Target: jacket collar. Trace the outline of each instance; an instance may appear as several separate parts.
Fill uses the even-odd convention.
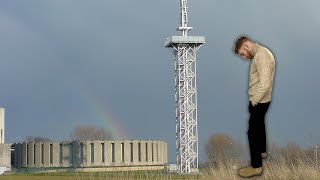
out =
[[[253,48],[253,56],[255,56],[257,52],[260,47],[260,46],[258,43],[254,43]]]

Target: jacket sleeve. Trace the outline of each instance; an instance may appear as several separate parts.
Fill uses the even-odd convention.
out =
[[[258,84],[254,90],[253,88],[253,91],[252,104],[255,105],[259,103],[264,97],[268,91],[271,87],[272,83],[272,74],[274,66],[273,60],[268,54],[264,53],[259,53],[261,54],[257,54],[257,56],[255,60],[255,64],[257,69],[258,77]]]

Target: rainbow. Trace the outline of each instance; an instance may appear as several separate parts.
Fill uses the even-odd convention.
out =
[[[79,99],[77,100],[83,101],[80,103],[85,105],[83,106],[88,110],[87,112],[94,118],[90,119],[94,122],[98,122],[100,123],[100,127],[102,126],[106,131],[111,133],[112,135],[112,139],[115,140],[120,140],[125,139],[129,137],[124,128],[123,124],[121,124],[121,120],[117,119],[115,115],[110,111],[111,109],[110,107],[106,106],[106,103],[102,103],[99,99],[98,97],[94,96],[94,93],[90,92],[87,87],[82,86],[78,88],[81,89],[81,94],[78,90],[78,95]],[[75,95],[75,93],[72,94]]]
[[[88,104],[90,109],[89,109],[93,115],[95,120],[101,123],[101,124],[106,131],[111,133],[113,137],[114,140],[119,140],[124,139],[128,137],[122,125],[120,120],[118,120],[114,114],[109,111],[111,108],[107,107],[103,104],[95,97],[92,97],[92,96],[86,100],[88,102],[85,104]]]

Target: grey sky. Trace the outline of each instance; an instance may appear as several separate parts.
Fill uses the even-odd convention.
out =
[[[162,139],[169,143],[170,160],[174,162],[175,130],[174,79],[173,53],[163,47],[165,39],[171,35],[179,35],[176,31],[179,21],[179,1],[165,0],[158,1],[138,0],[103,1],[65,0],[46,1],[40,0],[19,1],[15,0],[1,0],[0,5],[0,105],[6,109],[6,140],[12,142],[28,136],[44,136],[57,140],[67,139],[72,128],[80,124],[93,124],[106,128],[112,128],[121,138]],[[249,62],[243,61],[231,52],[235,38],[242,34],[246,34],[272,50],[276,58],[276,76],[272,103],[267,119],[269,140],[281,144],[296,142],[304,146],[320,142],[319,102],[320,98],[319,69],[320,33],[320,2],[316,0],[297,1],[289,0],[278,1],[274,0],[262,2],[250,0],[242,1],[232,0],[228,1],[205,0],[189,2],[190,24],[194,28],[189,35],[205,35],[207,42],[198,52],[197,70],[198,76],[198,113],[199,143],[201,150],[201,158],[204,158],[203,147],[211,134],[219,132],[227,133],[246,144],[247,113],[247,91]]]

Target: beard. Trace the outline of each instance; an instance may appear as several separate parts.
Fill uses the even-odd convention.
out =
[[[254,58],[253,51],[247,50],[248,55],[248,59],[252,60]]]

